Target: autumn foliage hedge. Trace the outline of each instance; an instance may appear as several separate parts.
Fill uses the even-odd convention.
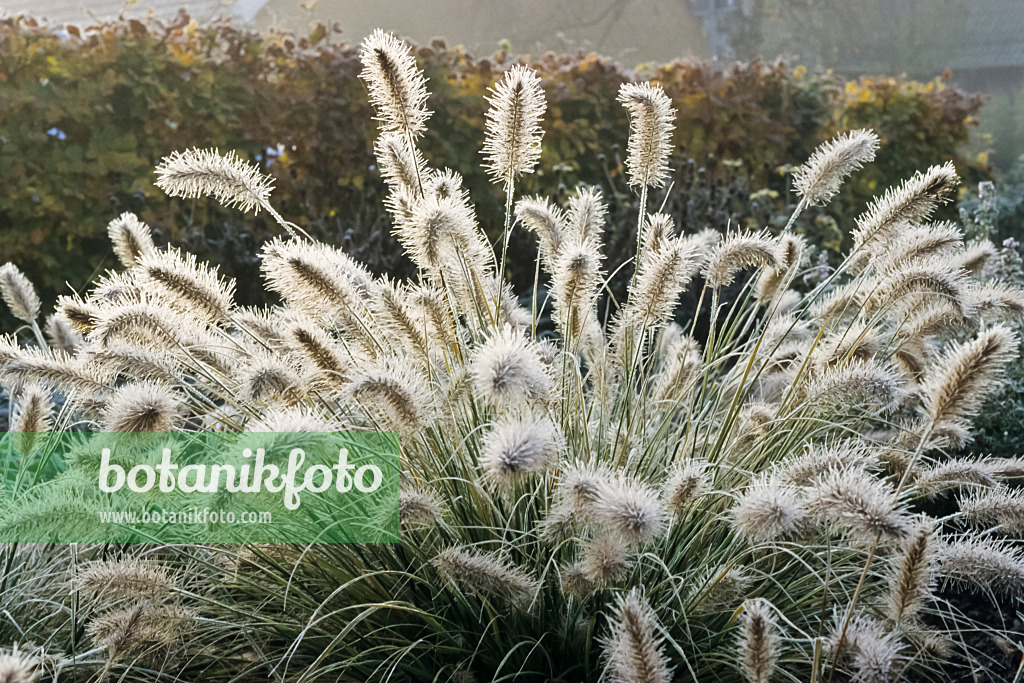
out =
[[[277,180],[273,200],[281,213],[324,240],[342,244],[377,270],[401,268],[381,208],[383,187],[372,156],[374,129],[354,45],[338,44],[332,30],[319,25],[306,37],[277,33],[262,35],[222,22],[200,27],[182,12],[172,23],[124,21],[85,27],[47,27],[26,16],[0,20],[0,258],[20,264],[48,298],[84,284],[92,273],[112,263],[104,226],[125,209],[136,212],[167,241],[174,241],[215,260],[240,281],[240,299],[256,295],[244,283],[257,278],[254,248],[273,228],[260,217],[253,220],[203,201],[180,202],[154,190],[152,168],[163,154],[195,145],[235,150],[263,164]],[[897,178],[949,158],[969,181],[987,170],[959,154],[982,101],[936,82],[924,84],[894,79],[865,79],[852,84],[780,63],[752,62],[718,68],[706,63],[679,61],[633,73],[601,56],[544,54],[530,60],[542,76],[549,104],[542,160],[537,173],[525,179],[523,191],[556,195],[580,181],[602,185],[612,205],[609,244],[624,238],[614,219],[633,215],[621,172],[629,122],[614,97],[621,82],[635,77],[658,79],[678,107],[676,181],[668,206],[685,228],[765,222],[774,210],[763,203],[788,203],[785,164],[801,160],[839,128],[871,126],[884,138],[877,162],[829,212],[855,212],[880,178]],[[432,117],[423,147],[429,158],[443,160],[465,175],[485,227],[500,226],[504,201],[478,168],[485,95],[503,69],[520,58],[501,52],[481,60],[438,42],[417,52],[430,81]],[[608,154],[608,141],[617,141],[619,151]]]

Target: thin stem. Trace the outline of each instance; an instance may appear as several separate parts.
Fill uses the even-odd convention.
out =
[[[801,198],[783,230],[783,234],[788,233],[805,207],[805,200]]]
[[[648,187],[646,183],[642,185],[639,203],[637,225],[637,238],[635,264],[633,275],[631,281],[631,287],[635,284],[641,261],[641,256],[643,233],[643,229],[645,222],[645,216],[648,193]]]
[[[34,336],[42,352],[52,357],[52,352],[36,320],[32,320],[31,326]]]
[[[404,131],[409,149],[409,153],[413,160],[413,164],[417,182],[417,187],[420,198],[423,198],[424,194],[420,172],[419,165],[416,161],[417,157],[415,143],[411,131],[406,124]]]
[[[855,606],[864,585],[872,562],[875,556],[878,544],[882,534],[878,533],[870,549],[869,554],[861,574],[853,596],[845,614],[841,632],[835,648],[835,653],[833,657],[832,667],[830,668],[828,681],[830,683],[833,677],[840,652],[845,641],[849,625],[852,618]]]
[[[512,213],[512,205],[514,189],[514,177],[511,168],[506,183],[506,195],[505,218],[503,232],[503,243],[499,268],[499,274],[496,298],[496,310],[495,319],[496,323],[500,322],[500,307],[507,253],[512,225],[511,217]]]
[[[533,285],[532,302],[532,306],[531,310],[532,314],[532,338],[536,340],[538,321],[537,302],[538,294],[540,263],[540,255],[538,254],[535,263],[535,275]]]
[[[300,235],[305,238],[312,241],[312,237],[299,226],[286,220],[267,202],[262,202],[260,206],[272,216],[278,224],[285,228],[290,237],[296,238]]]

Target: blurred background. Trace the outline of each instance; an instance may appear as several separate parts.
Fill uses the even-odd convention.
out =
[[[342,40],[357,42],[375,28],[385,27],[422,45],[441,37],[450,45],[463,45],[474,56],[490,55],[503,41],[518,53],[593,51],[614,58],[627,67],[688,57],[740,60],[780,57],[813,70],[831,70],[848,78],[866,74],[901,75],[925,81],[944,75],[950,84],[988,96],[975,147],[992,147],[991,163],[1006,170],[1024,150],[1024,0],[559,0],[239,0],[0,0],[0,10],[13,14],[28,12],[55,22],[79,23],[122,16],[172,18],[182,6],[200,23],[223,15],[257,30],[278,29],[301,33],[317,22],[336,27]]]

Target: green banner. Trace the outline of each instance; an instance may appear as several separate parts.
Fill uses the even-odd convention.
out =
[[[396,434],[353,432],[335,433],[207,433],[7,433],[0,441],[0,543],[76,542],[103,543],[394,543],[399,541],[399,440]]]

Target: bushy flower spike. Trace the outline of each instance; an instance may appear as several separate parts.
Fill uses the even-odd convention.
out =
[[[506,193],[511,193],[515,178],[524,173],[532,173],[540,157],[542,132],[541,123],[546,107],[540,79],[534,69],[521,65],[514,65],[502,77],[493,89],[493,94],[487,99],[491,106],[487,113],[486,135],[483,150],[486,161],[485,167],[494,182],[503,184]]]
[[[664,185],[668,172],[668,161],[671,151],[671,135],[674,128],[675,111],[669,98],[660,87],[649,83],[625,83],[619,89],[618,100],[628,111],[630,118],[630,133],[628,142],[626,166],[631,186],[660,187]]]

